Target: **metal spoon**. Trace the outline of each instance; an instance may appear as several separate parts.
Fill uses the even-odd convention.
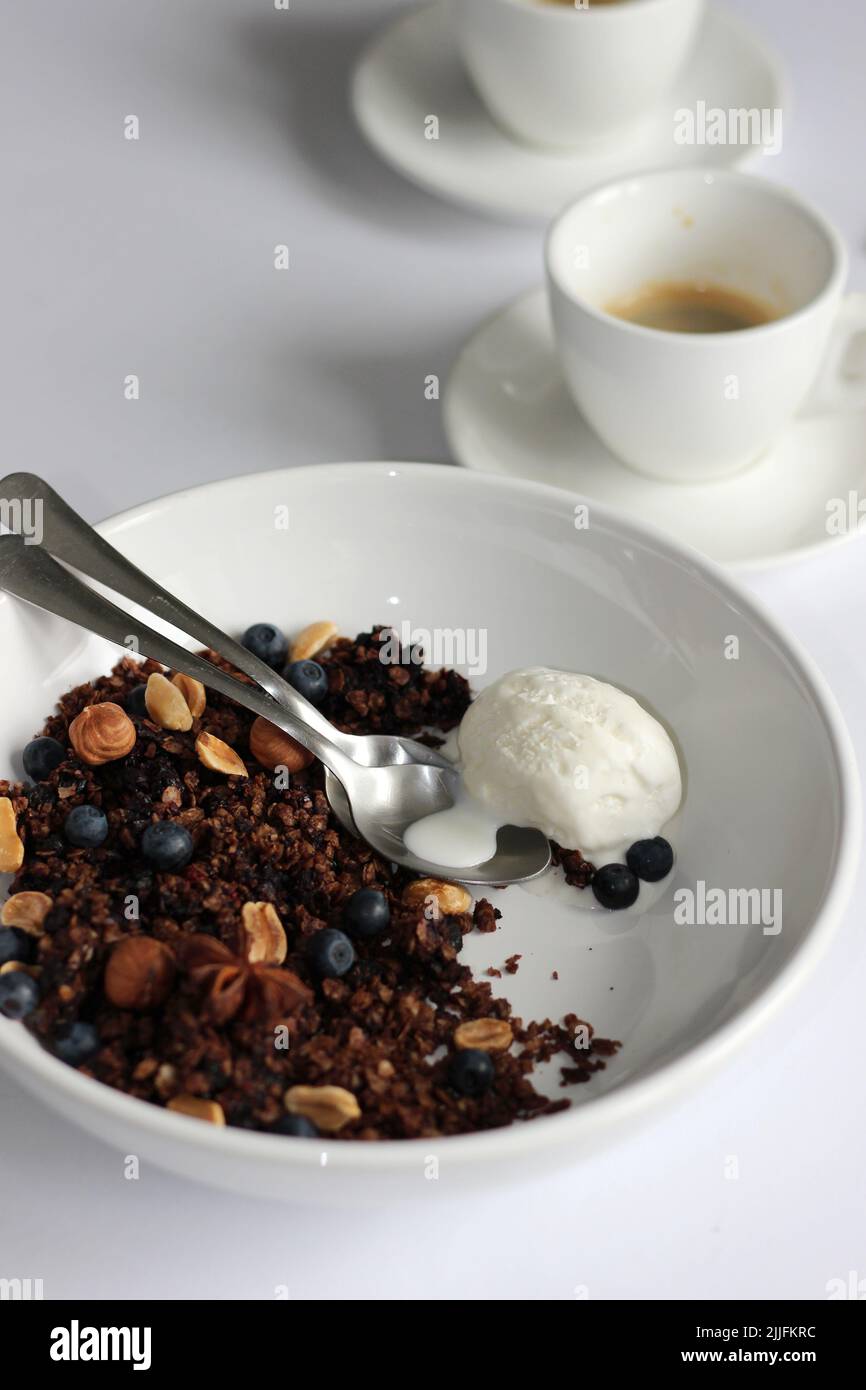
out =
[[[451,766],[441,754],[414,739],[388,734],[355,736],[336,729],[276,671],[146,575],[99,534],[46,481],[33,474],[20,472],[8,475],[0,481],[0,494],[4,499],[39,503],[41,510],[41,545],[53,557],[110,589],[219,654],[310,725],[326,735],[353,760],[368,767],[405,762],[425,762],[444,767]]]
[[[371,739],[343,734],[272,670],[131,566],[134,585],[126,568],[128,563],[63,503],[59,526],[55,506],[62,501],[41,480],[33,479],[46,503],[42,544],[28,544],[21,536],[0,535],[0,588],[91,631],[129,651],[129,638],[135,636],[136,650],[197,679],[282,728],[313,753],[340,784],[348,806],[350,826],[387,859],[419,873],[454,878],[467,883],[502,884],[535,878],[550,862],[550,846],[540,831],[506,826],[498,832],[497,853],[486,862],[467,869],[433,864],[408,852],[403,837],[410,824],[453,804],[460,785],[459,772],[437,753],[411,740]],[[57,562],[47,551],[62,549],[72,562],[155,614],[194,636],[234,663],[257,683],[249,686],[120,609]],[[405,761],[373,767],[368,760],[389,753]],[[89,545],[82,545],[82,531],[99,540],[98,566]],[[14,475],[0,484],[30,484],[30,475]],[[406,762],[418,749],[420,759]]]

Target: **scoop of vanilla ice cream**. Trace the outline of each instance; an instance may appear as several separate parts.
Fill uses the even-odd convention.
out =
[[[624,850],[638,839],[654,837],[678,809],[682,794],[681,772],[675,747],[665,729],[631,695],[589,676],[535,666],[510,673],[482,691],[464,715],[457,737],[466,790],[505,823],[536,827],[564,847],[595,857],[602,851]]]

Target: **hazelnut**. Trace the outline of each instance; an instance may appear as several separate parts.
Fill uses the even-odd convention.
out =
[[[248,773],[245,765],[239,755],[224,741],[206,732],[201,732],[197,738],[195,745],[197,755],[204,766],[211,770],[230,776],[248,777]]]
[[[404,891],[402,897],[404,903],[409,906],[436,905],[437,912],[443,915],[456,915],[470,911],[472,899],[466,889],[459,885],[431,878],[420,878],[409,884]]]
[[[301,632],[291,645],[290,656],[291,662],[312,659],[321,652],[329,648],[338,633],[337,625],[330,621],[320,621],[309,625]]]
[[[167,946],[149,936],[138,935],[125,938],[114,947],[109,957],[105,972],[105,994],[109,1001],[118,1008],[139,1011],[147,1011],[160,1005],[168,995],[175,976],[175,963],[173,954]]]
[[[181,693],[193,718],[198,718],[203,714],[206,707],[206,693],[204,685],[198,680],[183,673],[176,673],[172,678],[171,682]]]
[[[284,1095],[284,1104],[290,1113],[305,1116],[321,1130],[328,1133],[336,1133],[348,1123],[360,1117],[361,1111],[355,1096],[350,1092],[338,1086],[299,1086],[290,1087]]]
[[[132,721],[118,704],[107,701],[86,706],[70,725],[69,730],[70,741],[78,757],[89,766],[97,766],[126,756],[134,747],[136,740],[136,730]]]
[[[5,926],[19,927],[33,935],[38,935],[42,933],[44,919],[54,904],[48,895],[38,891],[22,891],[9,897],[0,911],[0,923]]]
[[[168,680],[162,673],[152,672],[148,678],[145,693],[145,702],[149,717],[160,727],[167,730],[185,732],[192,727],[193,717],[188,703],[179,687]]]
[[[15,872],[22,866],[24,855],[24,845],[18,833],[16,817],[13,804],[9,797],[0,797],[0,872]]]
[[[286,934],[278,914],[270,902],[249,902],[243,904],[242,917],[246,949],[246,958],[250,964],[281,965],[285,960],[288,948]]]
[[[271,772],[277,767],[286,767],[290,773],[298,772],[312,763],[313,755],[285,732],[260,715],[254,721],[249,733],[249,745],[251,754],[259,764]]]

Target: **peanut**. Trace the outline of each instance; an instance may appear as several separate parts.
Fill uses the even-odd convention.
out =
[[[230,746],[220,739],[206,732],[201,732],[197,738],[195,745],[197,755],[204,766],[211,770],[230,776],[248,777],[248,772],[241,758]]]
[[[466,889],[459,885],[431,878],[421,878],[409,884],[403,892],[403,902],[410,906],[422,906],[431,898],[435,901],[439,912],[443,915],[457,915],[470,911],[472,900]]]
[[[16,872],[21,866],[24,856],[24,845],[18,833],[15,811],[10,797],[0,797],[0,872]]]
[[[181,1094],[168,1101],[167,1108],[173,1112],[206,1121],[217,1126],[225,1126],[225,1115],[221,1107],[217,1102],[188,1095]]]
[[[288,1111],[293,1114],[300,1114],[311,1120],[317,1128],[327,1133],[336,1133],[347,1124],[360,1117],[361,1111],[355,1096],[345,1089],[335,1086],[301,1086],[293,1086],[285,1093],[284,1102]]]
[[[459,1025],[454,1032],[453,1041],[458,1049],[476,1049],[491,1052],[508,1050],[513,1040],[513,1034],[511,1026],[507,1021],[490,1018],[466,1021]]]
[[[152,672],[148,678],[145,694],[145,702],[149,717],[155,724],[164,729],[173,731],[186,732],[192,727],[193,715],[181,689],[166,678],[162,673]]]
[[[290,654],[291,661],[295,661],[312,659],[321,652],[329,647],[338,633],[337,625],[330,621],[320,621],[308,625],[298,636],[292,644]]]
[[[33,935],[41,935],[45,917],[54,904],[48,895],[38,891],[22,891],[9,897],[0,911],[0,921],[2,925],[19,927]]]
[[[203,714],[206,707],[206,693],[204,685],[198,680],[183,673],[176,673],[172,678],[171,683],[179,689],[186,703],[193,718],[198,718]]]
[[[244,904],[242,911],[243,928],[246,940],[246,958],[252,964],[281,965],[285,960],[288,948],[286,934],[278,914],[270,902],[249,902]]]

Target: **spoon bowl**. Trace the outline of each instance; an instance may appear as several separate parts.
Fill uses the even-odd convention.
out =
[[[544,872],[550,864],[551,850],[549,842],[542,832],[528,827],[504,826],[497,831],[497,852],[487,861],[468,867],[453,867],[426,860],[408,850],[405,841],[406,831],[417,821],[451,808],[459,798],[462,776],[454,766],[403,764],[358,771],[346,787],[337,782],[338,793],[334,792],[335,777],[331,779],[329,795],[342,796],[344,812],[347,807],[361,836],[386,859],[421,874],[456,879],[464,883],[492,885],[532,880]]]

